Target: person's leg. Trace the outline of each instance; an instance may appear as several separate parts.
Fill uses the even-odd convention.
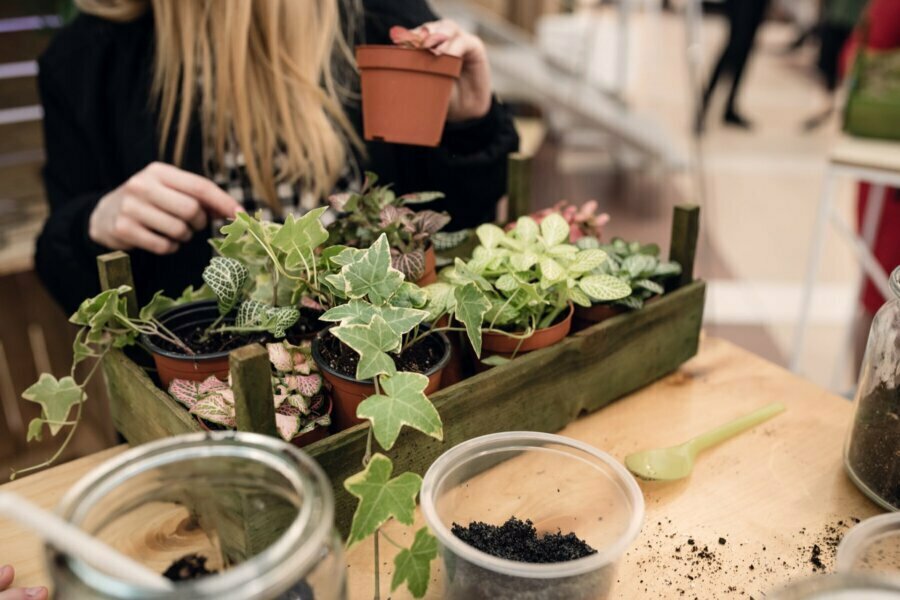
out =
[[[754,45],[756,35],[765,15],[768,0],[739,0],[739,8],[735,13],[733,25],[734,31],[734,53],[732,57],[732,70],[733,78],[724,116],[725,122],[737,126],[749,128],[751,124],[738,113],[736,104],[741,82],[749,56]]]
[[[726,0],[725,7],[729,23],[729,34],[704,90],[695,125],[695,131],[698,133],[702,132],[708,107],[717,84],[724,72],[732,70],[730,65],[734,60],[735,18],[735,14],[738,10],[738,6],[743,0]]]

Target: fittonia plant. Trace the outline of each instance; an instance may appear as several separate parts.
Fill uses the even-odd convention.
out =
[[[329,200],[331,207],[343,215],[329,227],[330,235],[329,242],[359,248],[369,247],[382,235],[387,236],[392,266],[404,274],[407,281],[414,282],[420,279],[425,271],[425,257],[426,243],[432,235],[441,230],[450,220],[449,215],[429,210],[414,211],[408,206],[428,202],[444,197],[441,192],[425,192],[397,195],[387,186],[376,186],[377,176],[373,173],[368,173],[360,193],[348,192],[332,196]]]
[[[127,285],[101,292],[101,293],[84,301],[70,318],[70,322],[80,327],[73,343],[73,359],[70,375],[58,379],[51,374],[45,373],[22,394],[23,398],[41,405],[41,416],[30,420],[27,432],[27,441],[41,440],[46,426],[53,437],[68,428],[65,439],[51,458],[31,467],[12,471],[11,477],[51,465],[58,459],[72,438],[80,421],[84,402],[87,398],[85,388],[94,375],[104,356],[113,348],[122,348],[133,345],[141,334],[157,336],[179,347],[187,354],[194,353],[155,316],[181,301],[189,301],[203,295],[189,287],[178,301],[157,293],[135,319],[128,315],[127,296],[131,290]],[[87,359],[94,359],[94,363],[83,378],[77,380],[76,367]],[[76,415],[70,416],[74,407]]]
[[[277,432],[285,441],[289,441],[318,427],[327,427],[331,422],[329,404],[323,388],[323,380],[311,358],[308,342],[297,347],[283,341],[266,345],[273,370],[272,381]],[[212,376],[202,382],[174,379],[169,386],[168,392],[193,414],[209,422],[229,428],[235,427],[236,421],[234,398],[230,384]]]
[[[540,224],[530,217],[521,217],[512,229],[505,231],[496,225],[486,224],[479,226],[476,231],[480,243],[467,263],[457,258],[454,265],[443,270],[440,277],[445,281],[425,287],[429,297],[428,308],[433,317],[446,314],[465,324],[467,334],[476,353],[480,355],[482,330],[494,330],[520,337],[527,337],[537,329],[551,326],[567,309],[569,302],[588,307],[593,302],[618,300],[630,294],[631,290],[618,279],[606,274],[592,273],[609,260],[607,254],[599,248],[581,249],[569,243],[570,226],[561,215],[554,213],[544,217]]]
[[[401,550],[396,559],[391,588],[395,589],[405,582],[415,597],[423,597],[429,581],[430,563],[437,555],[436,539],[424,528],[418,530],[410,548],[404,548],[388,537],[380,528],[392,517],[407,525],[413,525],[416,499],[422,481],[419,475],[412,473],[393,474],[393,463],[388,457],[372,450],[373,438],[387,451],[393,447],[403,426],[411,427],[439,440],[444,436],[439,414],[425,394],[429,378],[419,373],[398,371],[392,357],[427,333],[419,334],[419,328],[430,316],[424,308],[427,298],[420,288],[405,281],[403,273],[392,266],[387,234],[382,234],[367,250],[345,248],[329,259],[341,266],[340,272],[327,276],[326,281],[344,302],[326,312],[320,319],[338,323],[330,332],[359,355],[356,376],[358,380],[373,379],[376,393],[364,400],[357,409],[357,416],[370,421],[366,454],[362,458],[363,470],[345,481],[345,488],[359,500],[347,542],[350,547],[373,535],[376,549],[380,535]],[[469,309],[464,299],[459,305],[460,312]],[[375,570],[377,591],[379,566],[376,559]]]
[[[677,262],[659,260],[660,248],[655,244],[642,245],[638,242],[628,242],[615,237],[609,245],[600,245],[596,238],[586,237],[578,241],[579,248],[602,249],[610,259],[593,270],[593,276],[611,276],[621,281],[630,290],[627,296],[607,301],[633,310],[642,308],[645,301],[656,295],[662,295],[665,291],[663,284],[665,279],[681,273],[681,267]]]

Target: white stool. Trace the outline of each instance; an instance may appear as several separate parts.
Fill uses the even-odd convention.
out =
[[[818,210],[793,344],[790,368],[797,373],[809,323],[810,308],[829,221],[851,245],[863,271],[855,287],[858,297],[867,274],[885,299],[891,297],[888,275],[871,253],[881,216],[887,186],[900,187],[900,142],[876,140],[843,136],[832,149],[825,175],[824,188]],[[870,184],[868,199],[860,234],[834,210],[838,178],[842,176]],[[837,389],[849,354],[853,332],[850,324],[833,375],[832,388]]]

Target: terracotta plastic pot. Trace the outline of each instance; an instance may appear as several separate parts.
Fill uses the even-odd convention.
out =
[[[301,448],[323,439],[329,435],[329,428],[318,426],[312,430],[294,438],[291,442],[294,446]]]
[[[167,350],[159,347],[153,337],[141,335],[141,344],[152,354],[163,389],[167,389],[171,381],[176,378],[194,381],[202,381],[213,375],[223,380],[227,379],[229,372],[229,350],[207,354],[188,355]],[[161,314],[158,318],[171,332],[178,336],[199,326],[206,327],[216,319],[219,315],[215,300],[207,300],[190,303],[173,308]]]
[[[323,357],[320,350],[321,341],[325,335],[331,335],[329,330],[323,330],[312,342],[312,356],[325,380],[330,384],[332,391],[333,406],[332,413],[332,422],[336,432],[345,429],[365,421],[356,417],[356,410],[360,403],[370,396],[375,394],[375,386],[372,380],[361,381],[340,373],[332,368]],[[439,362],[425,373],[429,380],[428,385],[425,390],[426,395],[434,392],[441,388],[443,372],[451,356],[451,347],[449,341],[443,332],[436,332],[445,347],[445,352]]]
[[[462,66],[462,58],[450,56],[436,56],[427,50],[405,48],[389,45],[363,45],[356,48],[356,61],[360,72],[364,133],[366,140],[434,147],[438,145],[442,135],[454,81],[459,77]]]
[[[627,312],[627,308],[619,305],[605,304],[595,304],[589,307],[576,306],[574,310],[573,331],[579,331],[618,315]]]
[[[571,330],[573,314],[573,306],[570,302],[568,310],[564,319],[549,327],[538,329],[529,337],[523,340],[497,333],[486,332],[482,333],[482,358],[497,355],[509,358],[514,355],[518,355],[550,346],[564,339]],[[475,366],[481,372],[490,367],[478,361]]]
[[[425,270],[423,276],[415,282],[417,286],[422,287],[434,283],[438,280],[436,266],[436,254],[433,246],[429,243],[425,250]]]

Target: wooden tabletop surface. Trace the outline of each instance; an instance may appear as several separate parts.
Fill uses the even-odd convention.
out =
[[[776,418],[708,452],[699,459],[692,478],[676,483],[640,483],[647,501],[644,528],[621,563],[613,591],[613,598],[759,598],[787,582],[832,569],[837,541],[853,522],[876,514],[879,510],[855,489],[842,469],[842,447],[852,415],[851,403],[726,342],[709,338],[703,341],[700,354],[669,377],[570,425],[559,433],[591,444],[620,459],[638,449],[676,444],[711,427],[776,400],[787,404],[788,410]],[[4,490],[15,491],[46,507],[53,507],[64,492],[89,469],[123,450],[121,446],[0,486]],[[0,519],[0,563],[13,563],[18,570],[17,584],[47,585],[39,540],[12,523]],[[372,598],[372,567],[371,542],[364,542],[347,554],[351,598]],[[382,598],[408,598],[406,591],[388,595],[394,549],[382,541]],[[412,531],[393,522],[387,530],[392,539],[408,543]],[[440,598],[440,565],[427,597]]]

